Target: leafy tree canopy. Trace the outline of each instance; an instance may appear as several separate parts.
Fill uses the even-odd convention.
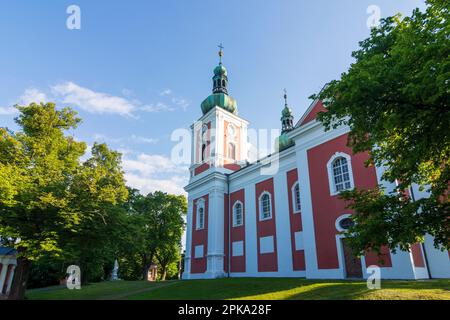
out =
[[[357,223],[349,231],[353,236],[352,245],[361,252],[368,248],[378,248],[384,244],[394,248],[399,245],[403,249],[408,249],[410,244],[423,240],[424,234],[429,233],[435,237],[435,244],[449,248],[450,234],[449,205],[448,192],[450,177],[449,155],[450,151],[450,2],[443,0],[428,0],[425,13],[416,8],[411,17],[402,18],[398,15],[384,19],[379,27],[372,29],[370,37],[360,43],[360,48],[352,54],[355,60],[347,72],[342,74],[341,79],[330,82],[322,92],[311,98],[323,100],[328,112],[318,114],[327,130],[344,124],[350,126],[349,142],[355,153],[368,151],[370,155],[367,165],[385,166],[386,170],[382,179],[399,184],[395,194],[387,194],[381,190],[356,190],[341,194],[358,214],[354,218]],[[414,199],[408,188],[414,183],[430,193],[426,199]]]

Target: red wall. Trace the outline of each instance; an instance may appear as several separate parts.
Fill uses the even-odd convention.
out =
[[[425,264],[422,253],[422,247],[420,243],[417,243],[411,246],[411,250],[413,258],[414,266],[417,267],[425,267]]]
[[[302,122],[301,125],[303,125],[316,119],[319,112],[326,112],[326,110],[322,102],[323,101],[318,101],[316,104]]]
[[[292,192],[292,188],[298,180],[298,173],[297,168],[288,172],[287,173],[287,185],[289,204],[290,226],[291,239],[291,243],[293,263],[293,271],[305,270],[305,261],[304,250],[296,251],[295,246],[295,233],[302,231],[301,213],[294,213],[293,198]]]
[[[207,255],[208,235],[208,228],[209,206],[209,194],[194,200],[193,210],[192,225],[192,235],[191,258],[191,273],[195,274],[202,273],[206,273],[207,264],[206,253]],[[197,208],[197,201],[201,198],[205,198],[205,228],[201,230],[196,230]],[[203,258],[195,258],[195,247],[199,245],[204,245],[204,253]]]
[[[258,272],[274,272],[278,271],[277,254],[276,226],[276,221],[275,202],[274,195],[273,178],[267,180],[260,183],[256,184],[255,189],[256,212],[257,232],[257,239],[258,261]],[[259,197],[265,190],[271,194],[272,214],[272,219],[264,221],[259,221]],[[260,238],[268,236],[273,236],[274,240],[274,253],[260,254]]]
[[[335,226],[336,219],[342,215],[353,212],[345,208],[345,202],[336,196],[330,196],[329,183],[327,169],[327,163],[336,152],[341,152],[351,155],[353,175],[355,186],[359,188],[375,188],[377,184],[376,172],[374,167],[365,168],[364,162],[368,159],[368,154],[364,153],[353,155],[351,149],[347,145],[347,141],[348,135],[346,134],[318,146],[308,150],[308,157],[311,192],[317,256],[319,269],[334,269],[339,268],[338,256],[335,237],[338,232]],[[389,252],[385,253],[390,256]]]
[[[380,248],[380,253],[379,255],[372,251],[367,251],[365,255],[365,259],[366,265],[367,267],[373,265],[381,267],[392,267],[392,264],[390,252],[389,248],[385,246],[384,246]]]
[[[246,190],[242,189],[231,194],[230,199],[230,204],[231,230],[231,243],[239,241],[243,241],[243,251],[244,255],[240,257],[233,257],[231,253],[231,272],[246,272],[246,266],[245,262],[246,258],[245,245],[245,191]],[[237,201],[241,201],[243,208],[243,220],[244,224],[239,227],[233,227],[233,216],[232,209],[234,205]],[[232,245],[231,248],[232,251]]]

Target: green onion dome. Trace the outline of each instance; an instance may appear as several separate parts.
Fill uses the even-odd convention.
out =
[[[220,63],[214,70],[214,75],[217,76],[224,77],[222,76],[227,76],[227,69]]]
[[[234,114],[237,114],[237,103],[235,99],[231,97],[224,93],[214,93],[209,96],[202,102],[201,107],[203,114],[207,113],[212,109],[217,106],[222,108]]]
[[[288,137],[286,133],[282,133],[277,139],[279,150],[280,152],[284,150],[293,145],[293,141]],[[277,149],[276,146],[275,144],[275,149]]]

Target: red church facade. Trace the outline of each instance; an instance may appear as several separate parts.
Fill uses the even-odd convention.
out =
[[[220,65],[215,69],[214,92],[202,105],[203,115],[191,128],[194,135],[190,184],[185,188],[188,193],[188,212],[184,279],[204,279],[222,277],[302,277],[318,279],[368,278],[367,267],[376,265],[380,268],[382,278],[397,279],[422,279],[430,277],[443,278],[450,277],[450,258],[448,254],[434,248],[431,237],[427,235],[425,244],[414,244],[408,252],[399,250],[395,253],[388,248],[383,248],[381,257],[370,251],[361,257],[355,256],[346,244],[343,233],[352,221],[348,218],[353,214],[338,196],[341,191],[356,188],[368,190],[382,184],[389,193],[395,186],[381,179],[384,167],[366,167],[367,154],[353,154],[347,143],[349,128],[344,125],[327,132],[316,118],[317,113],[325,110],[321,101],[315,101],[296,125],[292,125],[292,116],[287,104],[283,113],[283,133],[279,140],[283,147],[277,152],[251,163],[248,158],[250,148],[247,138],[248,122],[239,117],[233,99],[225,97],[228,78],[224,66]]]

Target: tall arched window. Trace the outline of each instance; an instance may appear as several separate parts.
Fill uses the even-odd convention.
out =
[[[197,202],[197,206],[196,229],[199,230],[204,229],[205,227],[205,209],[204,200],[202,199]]]
[[[201,159],[203,163],[206,159],[206,144],[204,144],[206,143],[202,144],[202,151],[201,158],[203,159]]]
[[[260,200],[259,206],[260,216],[260,220],[268,220],[272,218],[272,214],[271,199],[270,195],[267,191],[260,196],[259,202]]]
[[[339,192],[350,189],[351,188],[351,184],[348,165],[347,160],[343,157],[339,157],[334,160],[332,165],[333,171],[333,176],[335,187],[335,192]]]
[[[236,149],[235,144],[230,142],[228,145],[228,157],[231,159],[236,160]]]
[[[299,183],[297,182],[296,182],[293,187],[292,190],[292,195],[294,212],[298,214],[301,210],[300,191]]]
[[[234,227],[238,227],[243,225],[243,206],[241,202],[239,201],[237,202],[236,202],[233,208],[233,225]]]
[[[345,153],[337,152],[330,159],[327,164],[327,168],[329,180],[330,192],[331,196],[337,195],[341,192],[346,190],[350,190],[354,188],[354,183],[352,169],[351,156]]]

